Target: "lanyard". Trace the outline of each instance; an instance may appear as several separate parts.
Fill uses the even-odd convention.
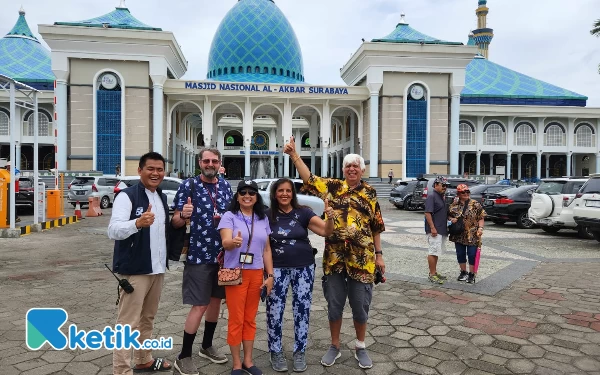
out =
[[[252,239],[253,235],[254,225],[254,213],[253,211],[252,216],[251,227],[249,227],[245,217],[241,211],[240,212],[240,213],[248,231],[249,235],[246,254],[248,254]]]
[[[218,181],[216,185],[215,183],[215,196],[213,197],[212,193],[208,186],[208,185],[203,184],[204,187],[208,193],[208,195],[213,205],[213,210],[216,215],[219,212],[217,204],[218,196]]]

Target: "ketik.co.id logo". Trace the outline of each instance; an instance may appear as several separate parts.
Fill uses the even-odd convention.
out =
[[[65,335],[60,329],[68,321],[68,314],[63,308],[31,308],[26,315],[26,345],[31,350],[39,350],[46,342],[56,350],[62,350],[67,348],[74,350],[78,348],[96,350],[103,348],[110,350],[117,349],[172,349],[172,338],[148,339],[141,344],[138,340],[140,332],[132,329],[129,325],[116,325],[115,328],[107,326],[101,331],[95,330],[86,331],[78,330],[75,324],[70,325],[68,330],[69,336]]]

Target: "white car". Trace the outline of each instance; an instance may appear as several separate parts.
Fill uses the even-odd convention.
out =
[[[172,177],[164,177],[164,180],[160,183],[159,187],[162,191],[167,197],[167,202],[170,210],[174,198],[182,181],[181,179]],[[123,176],[114,188],[114,196],[116,197],[120,191],[126,188],[134,185],[138,183],[140,179],[140,176]]]
[[[600,242],[600,174],[595,174],[590,176],[590,178],[582,187],[576,196],[578,201],[573,210],[574,221],[579,225],[588,227],[594,239]]]
[[[539,225],[542,230],[549,233],[555,233],[562,229],[568,229],[577,230],[580,237],[587,239],[593,238],[592,234],[587,226],[581,226],[576,223],[573,217],[573,210],[579,203],[580,199],[576,198],[576,194],[589,178],[577,177],[562,177],[558,178],[544,178],[532,196],[531,206],[528,211],[529,219]]]
[[[303,183],[302,179],[292,179],[295,188],[297,193],[298,203],[302,205],[310,207],[318,216],[322,216],[324,209],[324,201],[317,197],[300,193]],[[268,207],[270,204],[270,193],[272,184],[279,179],[256,179],[254,180],[257,184],[259,189],[259,193],[261,196],[265,205]]]

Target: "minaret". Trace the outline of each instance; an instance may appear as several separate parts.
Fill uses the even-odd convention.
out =
[[[479,48],[479,53],[487,59],[489,55],[489,45],[494,37],[493,29],[487,27],[487,16],[489,9],[487,6],[487,0],[478,0],[478,7],[476,11],[476,14],[478,18],[478,29],[472,31],[475,43]]]

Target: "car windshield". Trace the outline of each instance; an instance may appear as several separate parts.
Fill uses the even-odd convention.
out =
[[[124,179],[120,181],[122,182],[128,187],[130,187],[136,184],[141,180],[139,179]]]
[[[75,178],[72,182],[72,185],[92,185],[94,182],[94,178],[93,178],[77,177],[79,178]]]
[[[564,184],[566,184],[566,181],[542,181],[538,188],[537,187],[536,193],[541,194],[561,194],[563,189]]]
[[[259,191],[267,191],[269,185],[269,181],[265,181],[263,182],[259,182],[257,183]]]
[[[581,189],[580,192],[583,193],[600,193],[600,179],[598,178],[590,178]]]
[[[32,188],[33,186],[33,181],[27,178],[23,179],[19,179],[19,185],[21,189]]]
[[[471,187],[469,189],[471,192],[471,194],[478,194],[482,192],[487,189],[487,186],[485,185],[479,185]]]

